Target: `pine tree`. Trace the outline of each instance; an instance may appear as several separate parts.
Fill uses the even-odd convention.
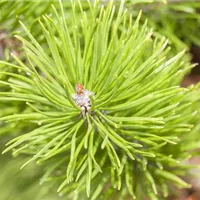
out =
[[[12,155],[19,157],[13,160],[5,154],[1,159],[8,161],[3,165],[9,175],[10,166],[22,164],[21,168],[25,174],[35,172],[32,183],[28,176],[21,180],[23,184],[30,183],[23,191],[24,198],[28,198],[26,191],[37,191],[33,183],[40,181],[41,185],[38,195],[35,199],[51,199],[48,195],[49,189],[54,195],[52,199],[142,199],[166,199],[169,194],[175,192],[174,187],[181,188],[187,188],[191,186],[184,181],[184,177],[193,166],[184,161],[199,154],[196,150],[199,146],[199,105],[200,95],[199,84],[184,88],[180,86],[183,78],[195,65],[191,63],[187,52],[181,50],[173,40],[171,48],[166,37],[162,36],[163,32],[158,29],[154,31],[150,27],[157,23],[152,20],[149,25],[139,8],[135,14],[130,9],[134,1],[120,2],[109,1],[104,5],[100,2],[79,1],[70,3],[54,2],[43,3],[39,1],[37,5],[33,2],[15,2],[22,14],[26,20],[21,19],[19,26],[14,19],[9,21],[2,15],[1,21],[5,20],[4,24],[16,24],[13,29],[5,32],[20,31],[16,36],[18,43],[18,54],[12,52],[12,58],[5,60],[6,56],[2,56],[0,63],[1,73],[0,80],[1,124],[0,133],[3,142],[8,141],[3,153],[12,151]],[[36,16],[43,15],[38,20],[29,18],[34,12]],[[39,5],[46,5],[38,10],[28,8]],[[4,2],[2,6],[8,6],[10,2]],[[60,197],[56,197],[56,189]]]

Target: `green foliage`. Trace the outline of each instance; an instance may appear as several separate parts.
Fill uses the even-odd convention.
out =
[[[19,21],[23,21],[23,22],[32,32],[32,33],[41,45],[44,39],[41,28],[38,25],[38,20],[43,14],[51,15],[52,7],[52,3],[56,8],[60,7],[58,1],[51,0],[45,1],[40,0],[34,1],[14,1],[2,0],[0,3],[0,51],[1,49],[1,43],[3,43],[4,50],[3,55],[0,54],[0,58],[6,60],[10,59],[10,52],[13,53],[18,54],[18,57],[21,57],[21,61],[25,59],[22,53],[20,55],[21,49],[21,43],[12,35],[19,34],[24,37],[26,36],[19,22]],[[65,15],[65,19],[69,19],[72,15],[70,7],[71,4],[70,1],[63,1],[63,5],[66,11]],[[67,20],[69,25],[72,21]],[[78,13],[77,15],[76,17],[78,17]]]
[[[181,3],[178,1],[169,0],[164,3],[160,3],[155,1],[150,4],[138,4],[136,8],[133,3],[135,2],[134,0],[129,3],[127,1],[126,6],[130,13],[132,13],[135,17],[137,14],[137,10],[141,9],[143,11],[143,15],[142,20],[148,19],[149,26],[154,28],[155,32],[154,34],[159,35],[165,35],[170,40],[170,44],[174,47],[173,48],[179,51],[182,49],[189,49],[193,43],[198,46],[200,45],[200,41],[198,36],[199,30],[200,21],[200,17],[199,13],[200,3],[194,0],[188,1],[181,1]]]
[[[59,11],[54,7],[52,17],[45,15],[39,20],[37,27],[44,37],[42,44],[40,39],[21,22],[21,25],[26,33],[26,37],[16,36],[23,44],[26,62],[21,61],[18,57],[13,55],[15,61],[8,63],[4,61],[0,61],[1,75],[1,85],[0,100],[5,109],[1,118],[2,123],[7,123],[12,126],[6,129],[3,134],[15,131],[18,136],[8,142],[4,153],[11,150],[14,156],[21,154],[27,155],[28,159],[21,168],[34,161],[43,166],[44,170],[41,183],[47,182],[59,184],[58,192],[68,199],[142,199],[147,196],[151,199],[161,199],[167,197],[169,186],[172,182],[176,187],[190,187],[180,178],[193,166],[183,163],[188,157],[188,151],[191,156],[198,154],[194,151],[199,145],[198,138],[199,102],[200,96],[199,85],[183,88],[179,86],[184,76],[194,66],[189,63],[182,61],[185,54],[182,52],[170,58],[171,53],[165,37],[156,37],[146,23],[140,25],[141,12],[134,21],[121,4],[119,8],[114,6],[112,1],[105,7],[96,2],[87,4],[87,12],[85,12],[81,2],[76,2],[71,5],[72,15],[70,24],[68,23],[62,3]],[[92,107],[85,117],[81,114],[81,110],[75,103],[72,97],[76,83],[82,83],[85,89],[94,92],[95,98],[91,97]],[[9,109],[8,101],[15,105]],[[13,69],[7,72],[6,68]]]
[[[1,163],[0,168],[2,175],[1,173],[0,182],[0,188],[1,194],[0,196],[2,200],[14,200],[12,199],[19,200],[26,200],[30,198],[30,197],[34,197],[34,200],[39,200],[43,199],[46,200],[51,200],[58,199],[57,193],[53,190],[53,186],[49,184],[44,184],[42,188],[38,180],[40,177],[42,173],[42,169],[37,166],[37,167],[33,164],[29,165],[26,169],[19,171],[20,165],[22,165],[24,161],[25,163],[25,158],[22,157],[18,158],[14,158],[14,159],[9,156],[1,156],[0,161]]]
[[[47,1],[38,0],[36,1],[12,1],[2,0],[0,3],[0,22],[1,20],[0,29],[5,29],[7,30],[9,34],[15,33],[23,31],[20,25],[19,20],[24,22],[29,29],[31,29],[35,37],[40,37],[39,34],[41,34],[41,29],[37,28],[38,26],[38,22],[37,24],[38,18],[42,16],[40,15],[46,14],[51,15],[52,5],[59,9],[59,5],[58,1],[51,0]],[[71,16],[71,8],[70,10],[71,5],[70,1],[63,1],[63,6],[67,12],[65,14],[65,18],[67,18]],[[83,3],[83,7],[85,5],[84,1]],[[69,19],[67,23],[70,23]]]

